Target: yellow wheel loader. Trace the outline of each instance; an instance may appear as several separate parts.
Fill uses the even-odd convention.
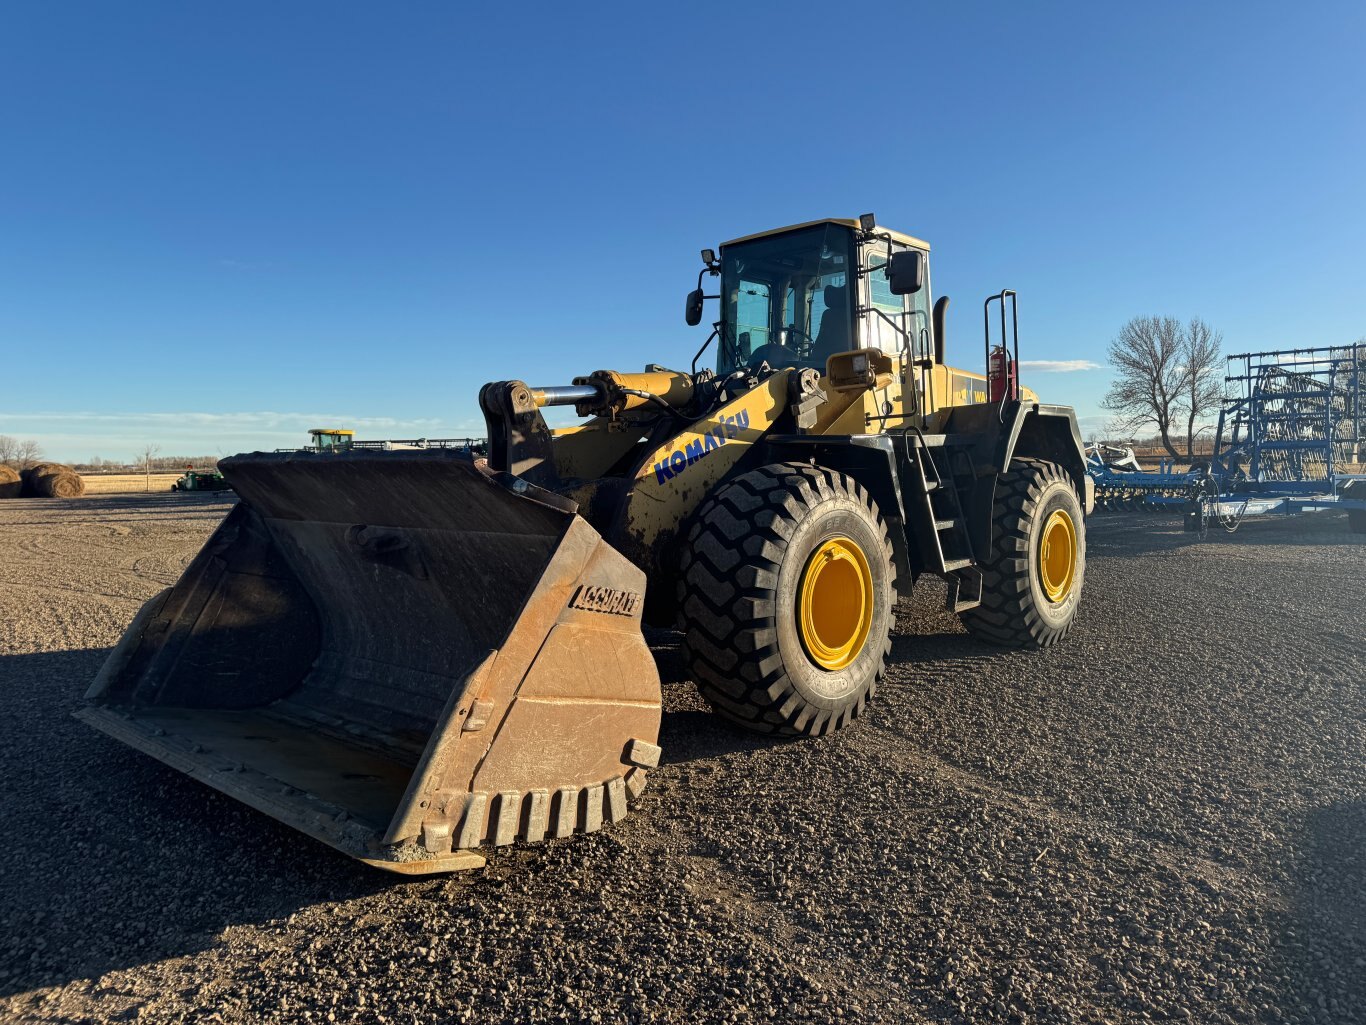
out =
[[[1084,520],[1093,500],[1074,413],[1020,387],[1012,292],[986,301],[986,375],[944,364],[944,299],[931,303],[927,244],[863,218],[822,220],[738,239],[704,255],[685,319],[699,324],[707,299],[720,299],[714,329],[687,373],[651,365],[640,373],[597,371],[555,388],[502,380],[479,393],[489,433],[487,458],[452,450],[251,453],[219,463],[241,499],[176,584],[142,608],[92,685],[81,717],[99,729],[372,865],[413,874],[480,866],[482,847],[589,833],[621,818],[659,760],[660,684],[641,621],[678,629],[695,682],[720,715],[745,728],[778,735],[824,735],[861,715],[884,677],[895,599],[926,573],[946,580],[948,604],[973,635],[1008,646],[1047,647],[1068,634],[1086,570]],[[571,405],[583,422],[552,430],[541,411]],[[719,295],[705,296],[701,282],[719,278]]]

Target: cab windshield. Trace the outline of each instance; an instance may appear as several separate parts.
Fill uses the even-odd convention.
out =
[[[717,371],[721,376],[739,368],[767,362],[771,367],[813,367],[823,370],[828,356],[855,346],[853,310],[850,300],[853,239],[849,228],[828,224],[725,247],[722,256],[722,319]]]
[[[326,451],[348,447],[351,439],[349,435],[329,432],[316,432],[314,436],[319,450]]]

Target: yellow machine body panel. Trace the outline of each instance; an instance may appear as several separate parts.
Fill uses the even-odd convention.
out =
[[[781,371],[716,410],[711,416],[683,431],[649,453],[642,462],[626,510],[626,534],[634,543],[652,547],[663,533],[676,534],[680,524],[754,443],[766,433],[787,409],[788,372]]]

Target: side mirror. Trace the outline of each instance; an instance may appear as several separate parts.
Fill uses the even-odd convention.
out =
[[[686,303],[685,320],[688,326],[695,326],[699,324],[702,316],[704,299],[703,290],[699,288],[690,292],[687,297]]]
[[[917,250],[905,250],[893,254],[885,269],[890,285],[890,291],[897,295],[915,294],[924,287],[925,271],[924,254]]]

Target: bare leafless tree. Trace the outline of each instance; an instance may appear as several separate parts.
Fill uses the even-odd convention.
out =
[[[31,439],[18,439],[0,434],[0,463],[22,471],[41,461],[43,453],[39,443]]]
[[[1198,434],[1209,428],[1208,423],[1197,430],[1197,421],[1218,409],[1222,398],[1222,334],[1213,329],[1199,317],[1193,317],[1187,326],[1182,341],[1182,359],[1185,377],[1183,397],[1187,418],[1186,446],[1188,458],[1193,459],[1195,440]]]
[[[1116,414],[1116,419],[1126,433],[1136,433],[1148,424],[1155,426],[1164,447],[1174,460],[1180,457],[1171,441],[1171,430],[1182,404],[1186,377],[1183,356],[1184,329],[1173,317],[1142,316],[1131,319],[1109,345],[1109,361],[1117,375],[1101,405]]]
[[[160,450],[160,444],[147,443],[137,458],[145,474],[145,491],[151,492],[150,479],[155,459]]]
[[[41,447],[37,441],[30,439],[24,439],[17,442],[16,452],[14,457],[15,467],[20,470],[26,470],[43,459],[43,453]]]

